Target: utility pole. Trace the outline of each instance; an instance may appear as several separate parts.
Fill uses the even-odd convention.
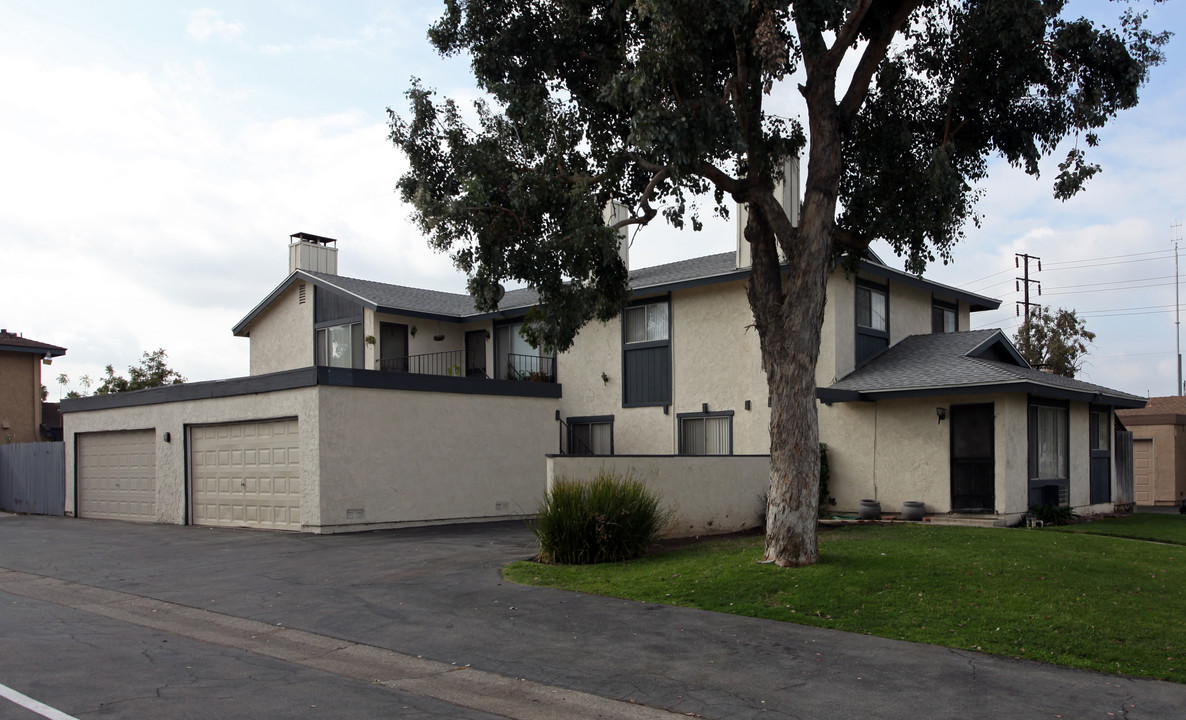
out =
[[[1030,325],[1031,307],[1039,304],[1030,302],[1030,283],[1037,284],[1037,296],[1041,295],[1040,281],[1030,279],[1030,261],[1036,261],[1038,271],[1041,272],[1041,262],[1040,258],[1023,253],[1015,253],[1015,267],[1021,268],[1021,260],[1024,260],[1023,277],[1015,278],[1015,290],[1024,290],[1024,300],[1016,303],[1018,315],[1022,312],[1021,308],[1024,307],[1024,317],[1021,337],[1025,339],[1026,350],[1032,350],[1031,345]]]
[[[1183,391],[1182,360],[1180,338],[1180,326],[1179,269],[1178,250],[1181,237],[1181,222],[1171,225],[1171,231],[1174,235],[1173,239],[1175,250],[1175,317],[1177,352],[1177,395],[1182,397]]]

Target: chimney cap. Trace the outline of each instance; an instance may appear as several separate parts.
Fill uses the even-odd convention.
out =
[[[334,244],[338,243],[337,239],[330,238],[302,232],[291,234],[289,239],[295,239],[306,242],[325,245]]]

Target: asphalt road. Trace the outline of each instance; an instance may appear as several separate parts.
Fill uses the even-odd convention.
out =
[[[498,573],[502,564],[532,554],[532,539],[521,524],[462,525],[332,536],[0,515],[0,684],[77,718],[386,718],[656,718],[685,716],[715,718],[1173,718],[1186,716],[1186,686],[1064,669],[949,649],[725,615],[506,584]],[[42,717],[0,698],[0,718]]]

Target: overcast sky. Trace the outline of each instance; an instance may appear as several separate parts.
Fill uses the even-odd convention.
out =
[[[64,372],[78,391],[83,374],[98,379],[109,362],[123,373],[144,351],[164,347],[171,366],[193,381],[248,374],[248,340],[231,336],[231,328],[285,277],[289,235],[301,231],[338,238],[340,274],[411,286],[463,292],[464,282],[447,257],[429,250],[392,188],[406,164],[387,140],[386,107],[402,110],[411,76],[461,101],[477,96],[464,61],[436,56],[424,33],[442,11],[439,2],[329,2],[301,0],[210,5],[158,2],[6,0],[0,12],[0,327],[69,349],[43,372],[53,400],[63,391],[55,379]],[[1017,328],[1014,253],[1041,256],[1042,303],[1076,309],[1098,335],[1081,378],[1136,394],[1173,395],[1176,383],[1174,238],[1183,236],[1186,142],[1182,113],[1186,105],[1186,38],[1175,36],[1136,108],[1104,131],[1094,159],[1105,167],[1086,192],[1064,204],[1050,198],[1055,161],[1036,181],[997,162],[980,208],[985,221],[956,249],[953,266],[932,268],[928,277],[1002,299],[1002,310],[973,316],[972,327]],[[645,229],[634,240],[630,263],[636,268],[734,248],[733,226],[710,225],[702,234]],[[1149,7],[1152,27],[1181,30],[1184,12],[1179,2]],[[1104,17],[1120,12],[1114,3],[1069,3],[1073,13]],[[874,246],[892,266],[902,261]]]

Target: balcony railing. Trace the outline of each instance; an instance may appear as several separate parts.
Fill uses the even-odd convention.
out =
[[[375,369],[382,372],[481,378],[488,379],[485,352],[469,353],[463,350],[447,351],[382,359],[376,360]],[[509,354],[506,358],[506,366],[498,377],[502,379],[555,382],[554,358]]]
[[[502,375],[505,379],[544,382],[555,382],[555,365],[554,358],[534,355],[507,354],[506,359],[506,366]]]

